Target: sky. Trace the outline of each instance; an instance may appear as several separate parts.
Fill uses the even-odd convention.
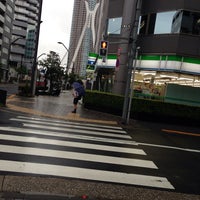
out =
[[[42,22],[40,26],[39,46],[38,47],[38,56],[39,56],[44,53],[48,54],[50,51],[54,51],[60,55],[61,61],[64,56],[66,52],[66,50],[63,45],[56,43],[58,42],[62,42],[68,49],[69,45],[70,35],[72,16],[73,10],[74,0],[56,0],[56,4],[54,0],[43,0],[42,14],[41,18]],[[62,64],[66,64],[67,57],[63,60]],[[40,59],[45,58],[45,55],[38,58]]]

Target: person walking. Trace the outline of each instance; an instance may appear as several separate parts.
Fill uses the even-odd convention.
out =
[[[74,110],[73,109],[72,113],[76,113],[77,109],[77,107],[79,100],[81,100],[84,95],[85,95],[85,91],[84,86],[82,80],[79,80],[77,81],[72,84],[73,90],[73,94],[72,94],[74,98],[73,100]]]

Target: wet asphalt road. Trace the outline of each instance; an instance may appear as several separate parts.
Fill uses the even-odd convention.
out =
[[[200,138],[197,136],[190,135],[193,134],[198,135],[199,127],[186,127],[174,125],[155,123],[150,122],[132,121],[133,124],[123,127],[132,138],[133,141],[137,142],[139,148],[143,150],[147,155],[146,159],[154,162],[157,167],[156,174],[157,176],[166,177],[169,181],[174,187],[176,192],[180,193],[193,194],[199,195],[200,175],[199,168],[200,170],[200,150],[199,146]],[[22,124],[16,121],[11,121],[10,118],[17,118],[21,113],[10,111],[4,108],[1,112],[0,126],[5,127],[22,127]],[[138,173],[146,175],[155,175],[154,170],[145,169],[133,168],[134,173]],[[179,134],[175,133],[169,133],[162,130],[173,130],[180,131],[188,135]],[[126,172],[126,170],[130,172],[130,168],[124,166],[120,166],[120,171]],[[97,162],[95,168],[99,168],[100,166]],[[1,134],[5,134],[7,133],[1,130]],[[11,156],[9,159],[17,160]],[[112,171],[114,165],[110,165]],[[142,158],[139,156],[135,156],[135,158]],[[30,157],[25,158],[29,160],[32,158]],[[82,160],[79,164],[83,165]],[[1,156],[1,160],[5,158]],[[47,157],[47,161],[42,162],[49,162]],[[78,162],[74,165],[79,165]],[[15,174],[20,175],[19,172]],[[145,189],[149,187],[144,186]],[[30,116],[28,115],[23,115],[24,116]],[[87,164],[85,166],[87,169]],[[99,153],[97,150],[97,154]]]

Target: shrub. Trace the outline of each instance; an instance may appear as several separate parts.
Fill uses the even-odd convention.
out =
[[[132,100],[132,104],[130,116],[131,118],[143,120],[149,120],[167,122],[176,122],[181,123],[194,124],[199,125],[200,120],[199,115],[200,117],[200,107],[168,103],[161,101],[149,99],[134,98]],[[109,93],[105,93],[97,91],[92,91],[88,90],[83,100],[84,106],[86,108],[92,109],[100,111],[117,115],[122,115],[124,99],[124,97],[122,96]]]

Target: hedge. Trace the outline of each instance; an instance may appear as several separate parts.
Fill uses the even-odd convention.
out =
[[[167,122],[171,122],[196,125],[200,125],[200,107],[168,103],[161,101],[149,99],[133,98],[132,101],[132,105],[130,115],[131,118],[135,119]],[[123,109],[124,97],[122,96],[109,93],[105,93],[97,91],[93,91],[87,90],[85,96],[83,100],[84,106],[86,108],[95,110],[112,114],[121,116]]]

